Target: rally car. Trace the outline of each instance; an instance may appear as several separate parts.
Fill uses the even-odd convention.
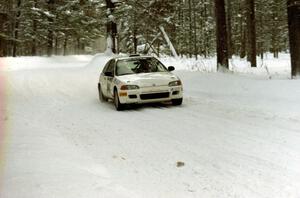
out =
[[[151,56],[145,56],[133,55],[133,56],[114,58],[107,62],[99,78],[98,89],[99,97],[100,101],[108,101],[108,99],[112,99],[117,110],[122,110],[126,104],[135,104],[171,101],[173,105],[181,105],[183,101],[183,88],[181,80],[175,75],[170,72],[175,69],[172,65],[167,68],[157,59]]]

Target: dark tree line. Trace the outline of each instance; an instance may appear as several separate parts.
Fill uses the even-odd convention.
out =
[[[91,42],[100,37],[105,35],[105,29],[103,28],[105,23],[105,4],[100,0],[67,0],[0,0],[0,56],[43,55],[61,55],[85,53]]]
[[[196,59],[200,56],[213,56],[217,51],[218,57],[218,65],[224,66],[228,68],[228,59],[234,55],[242,58],[246,57],[252,67],[256,67],[256,61],[258,54],[262,59],[265,53],[269,52],[273,53],[274,57],[278,58],[279,52],[288,52],[289,48],[286,0],[217,0],[213,3],[207,0],[183,0],[173,1],[169,0],[161,1],[128,0],[119,2],[118,10],[115,15],[121,30],[118,33],[118,46],[122,52],[137,53],[137,46],[145,45],[145,49],[150,49],[157,54],[162,51],[164,53],[170,53],[168,46],[162,37],[157,35],[160,33],[158,27],[162,25],[165,26],[171,41],[175,46],[177,52],[182,56],[195,57]],[[150,25],[150,29],[145,24]]]
[[[270,52],[277,58],[279,52],[288,52],[290,44],[294,65],[298,63],[299,46],[299,17],[298,10],[299,0],[163,0],[76,0],[0,0],[0,56],[41,55],[51,55],[55,54],[62,55],[72,54],[91,53],[96,39],[110,37],[110,44],[113,52],[134,53],[154,53],[158,55],[162,53],[169,54],[176,49],[176,54],[195,58],[213,56],[218,52],[219,56],[218,61],[221,65],[228,67],[228,58],[239,56],[248,60],[255,68],[257,55],[263,58],[265,53]],[[287,17],[287,7],[289,11],[289,24]],[[298,71],[294,69],[294,74]]]
[[[231,31],[231,23],[228,17],[232,15],[227,15],[227,22],[225,19],[225,4],[224,0],[215,0],[215,5],[216,11],[215,11],[217,26],[216,34],[217,40],[217,60],[218,66],[223,66],[228,68],[228,58],[232,55],[231,52],[233,51],[228,52],[228,49],[232,49],[231,37],[231,33],[227,36],[227,30]],[[291,54],[292,76],[300,76],[300,0],[288,0],[287,3],[289,36],[290,52]],[[257,48],[256,33],[256,27],[255,0],[246,0],[246,28],[247,34],[244,34],[245,44],[247,59],[251,64],[252,67],[256,67]],[[271,43],[272,49],[270,50],[274,53],[274,57],[278,57],[278,53],[280,52],[279,45],[280,45],[278,33],[280,27],[278,22],[279,10],[274,8],[276,5],[271,6],[271,14],[273,18],[272,24]],[[228,10],[227,11],[231,12],[231,5],[227,6]],[[276,1],[275,3],[282,2],[284,1]],[[260,49],[263,46],[259,45]],[[229,0],[226,2],[230,4]],[[262,23],[262,18],[260,22]],[[243,54],[241,57],[245,56]]]

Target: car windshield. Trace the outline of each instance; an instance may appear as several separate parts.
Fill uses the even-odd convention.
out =
[[[117,63],[116,70],[116,74],[117,76],[124,75],[142,73],[161,72],[166,72],[168,71],[163,64],[158,61],[157,59],[153,58],[140,58],[136,59],[129,59],[119,60]]]

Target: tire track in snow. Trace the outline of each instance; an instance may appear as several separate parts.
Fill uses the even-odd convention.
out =
[[[13,128],[16,154],[11,155],[22,159],[26,169],[15,164],[10,173],[12,177],[19,177],[24,179],[10,180],[9,186],[23,185],[26,178],[32,181],[23,189],[34,189],[36,193],[51,193],[58,196],[88,197],[122,197],[197,197],[201,196],[210,197],[285,197],[289,194],[298,196],[299,172],[293,168],[298,164],[299,152],[297,148],[298,134],[288,126],[296,123],[287,119],[283,122],[279,117],[265,121],[264,107],[259,112],[253,111],[256,107],[249,104],[249,110],[227,104],[228,94],[223,97],[227,99],[222,103],[222,95],[216,90],[196,83],[201,76],[196,73],[182,73],[186,77],[185,96],[183,107],[174,107],[167,105],[148,105],[122,112],[116,112],[112,103],[98,103],[96,86],[99,71],[95,68],[69,70],[65,69],[45,70],[41,69],[15,76],[13,93],[17,96],[23,95],[24,102],[14,98],[15,111],[14,116],[18,125]],[[50,173],[60,174],[56,180],[49,174],[43,173],[45,177],[39,178],[39,172],[30,168],[34,167],[43,172],[43,165],[47,166],[46,162],[51,164]],[[179,169],[175,166],[177,161],[185,161],[185,166]],[[243,106],[246,102],[245,98],[235,94],[232,98],[240,99]],[[31,162],[23,156],[28,156],[25,152],[31,151],[30,157],[35,156]],[[224,76],[220,80],[228,84],[232,82]],[[210,76],[215,80],[214,76],[204,74],[208,84]],[[23,193],[29,196],[38,198],[38,194]],[[61,187],[60,179],[69,184]],[[193,84],[199,85],[200,92]],[[26,172],[35,173],[30,177]],[[205,96],[205,91],[212,92]],[[23,79],[27,84],[24,88]],[[243,78],[239,81],[249,81]],[[56,163],[50,162],[56,158]],[[245,86],[252,86],[245,82]]]

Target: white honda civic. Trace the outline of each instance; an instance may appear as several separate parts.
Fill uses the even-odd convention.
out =
[[[151,56],[143,56],[136,55],[127,57],[115,58],[108,61],[103,70],[100,76],[98,86],[99,97],[100,101],[108,101],[108,99],[112,99],[117,110],[122,110],[125,104],[134,104],[147,103],[171,101],[173,105],[181,105],[183,100],[183,90],[182,83],[178,77],[170,72],[176,69],[172,66],[167,68],[158,60]]]

